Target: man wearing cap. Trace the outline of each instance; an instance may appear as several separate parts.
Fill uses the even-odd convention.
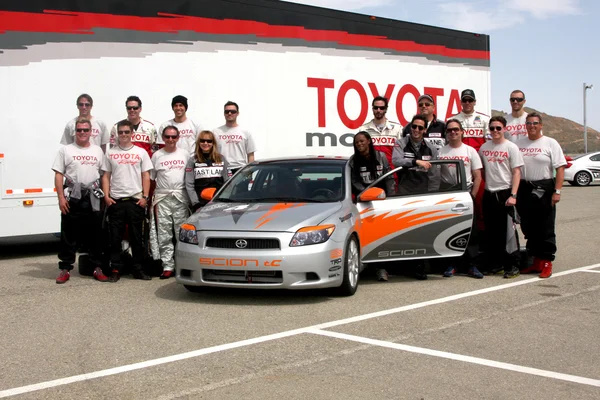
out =
[[[476,101],[475,92],[471,89],[462,90],[461,97],[461,101],[462,111],[451,118],[456,119],[460,121],[464,129],[463,142],[479,151],[481,145],[490,139],[489,129],[488,128],[490,117],[491,116],[475,111]]]
[[[437,119],[435,112],[435,103],[433,97],[427,94],[419,96],[417,103],[418,109],[417,114],[425,116],[427,120],[427,129],[423,136],[424,140],[435,147],[439,151],[446,143],[445,123],[441,120]],[[403,128],[402,136],[406,136],[411,134],[412,124],[410,123]]]
[[[188,100],[185,96],[177,95],[172,99],[171,106],[174,113],[174,118],[163,123],[161,125],[158,131],[157,143],[162,147],[164,144],[162,137],[164,129],[169,126],[175,126],[179,132],[179,138],[177,142],[177,147],[186,150],[190,154],[195,151],[195,143],[199,132],[202,131],[202,126],[196,123],[187,117],[186,113],[188,109]]]
[[[402,131],[402,127],[397,123],[389,121],[386,117],[386,113],[388,108],[388,99],[381,96],[377,96],[372,100],[373,119],[359,128],[359,132],[364,131],[368,132],[371,136],[375,151],[380,151],[385,154],[389,164],[393,169],[392,158],[393,149],[397,139],[401,138]]]
[[[512,112],[505,114],[504,118],[505,118],[507,122],[505,134],[506,138],[514,143],[515,143],[520,139],[528,138],[528,133],[526,127],[526,119],[528,114],[524,108],[526,101],[524,93],[520,90],[513,90],[510,95],[509,99]]]

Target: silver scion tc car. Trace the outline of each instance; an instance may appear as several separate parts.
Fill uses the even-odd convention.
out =
[[[578,156],[568,162],[565,171],[564,179],[569,182],[570,185],[577,186],[587,186],[594,182],[600,182],[600,152],[594,152]]]
[[[342,295],[352,295],[356,292],[360,272],[366,264],[389,261],[460,256],[464,253],[470,234],[473,215],[473,204],[466,186],[463,162],[459,160],[433,161],[428,188],[417,192],[410,189],[384,193],[382,179],[403,172],[400,167],[383,176],[356,197],[352,196],[350,170],[347,157],[303,157],[256,161],[239,171],[217,192],[207,188],[201,195],[211,201],[188,219],[181,229],[176,252],[176,281],[191,291],[199,291],[202,286],[258,288],[284,288],[288,289],[333,288]]]

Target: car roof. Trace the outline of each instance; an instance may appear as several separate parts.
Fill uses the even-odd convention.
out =
[[[271,158],[259,160],[256,160],[253,164],[277,163],[278,162],[305,161],[322,161],[328,163],[346,163],[350,157],[344,156],[296,156],[294,157],[285,157]]]

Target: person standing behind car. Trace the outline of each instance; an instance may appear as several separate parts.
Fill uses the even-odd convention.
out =
[[[228,160],[232,175],[246,165],[254,161],[254,155],[256,148],[252,134],[238,125],[237,120],[239,113],[239,107],[237,103],[229,101],[224,106],[224,113],[226,124],[220,127],[214,129],[214,135],[218,141],[218,148],[214,149],[219,152]]]
[[[462,111],[450,118],[459,120],[464,130],[463,142],[478,151],[483,144],[490,139],[490,133],[488,127],[490,119],[488,115],[475,111],[476,101],[475,94],[472,89],[466,89],[461,92],[461,101]]]
[[[180,135],[176,126],[166,126],[162,132],[162,139],[165,144],[163,148],[154,153],[151,159],[153,166],[150,178],[156,182],[152,203],[152,209],[150,221],[150,240],[153,257],[162,261],[163,271],[159,279],[169,279],[174,273],[174,251],[173,238],[179,238],[179,229],[189,215],[188,202],[188,196],[185,189],[185,170],[190,156],[188,150],[177,147]]]
[[[520,180],[520,168],[523,164],[523,159],[517,146],[505,138],[504,133],[506,121],[502,116],[490,118],[489,129],[491,133],[492,140],[482,145],[479,152],[485,170],[485,191],[483,195],[483,213],[485,224],[485,256],[489,263],[488,268],[493,272],[504,270],[504,278],[514,278],[520,274],[515,257],[507,253],[506,249],[507,239],[507,223],[509,216],[509,207],[514,207],[517,203],[517,196]]]
[[[102,178],[102,188],[104,192],[109,221],[110,243],[110,263],[112,270],[110,281],[115,282],[119,280],[122,267],[121,255],[122,251],[121,243],[127,225],[132,250],[133,262],[133,275],[135,279],[152,280],[143,270],[142,265],[144,260],[143,229],[145,214],[145,209],[148,203],[150,187],[150,170],[152,170],[152,163],[146,151],[132,142],[133,131],[133,123],[125,119],[116,124],[118,139],[118,144],[107,151],[102,167],[104,174]]]
[[[92,124],[88,119],[80,119],[75,126],[75,143],[66,145],[59,150],[52,167],[55,173],[55,187],[58,197],[61,214],[61,226],[60,249],[58,256],[60,273],[55,282],[61,284],[69,280],[75,259],[78,245],[84,250],[89,251],[90,261],[95,266],[93,276],[100,281],[108,281],[100,266],[101,260],[101,219],[100,206],[102,194],[98,191],[103,152],[100,147],[90,143]]]
[[[438,151],[446,144],[446,134],[445,130],[446,124],[441,120],[437,119],[435,112],[435,105],[433,97],[427,94],[423,94],[417,99],[418,113],[426,117],[427,127],[426,131],[424,134],[424,140],[436,147]],[[409,122],[403,129],[402,133],[403,137],[410,135],[411,131],[411,125]]]
[[[211,188],[219,189],[229,177],[229,164],[225,157],[219,153],[216,144],[216,138],[213,132],[204,130],[199,135],[196,144],[196,149],[193,157],[189,158],[185,172],[185,185],[191,204],[193,212],[204,206],[208,201],[201,198],[201,194],[204,189]]]
[[[161,125],[158,131],[157,144],[162,147],[164,143],[161,138],[165,128],[169,126],[175,126],[179,132],[179,137],[177,141],[177,147],[186,150],[190,154],[194,154],[196,141],[198,134],[202,129],[201,125],[196,123],[186,116],[188,108],[188,99],[181,95],[177,95],[172,99],[171,106],[174,113],[174,118],[161,124]]]
[[[137,96],[129,96],[126,100],[127,120],[132,123],[133,130],[131,142],[135,145],[144,149],[150,157],[154,151],[158,149],[159,146],[156,142],[156,136],[157,134],[155,126],[152,122],[141,118],[142,106],[142,100]],[[115,124],[111,130],[110,137],[110,143],[112,147],[119,143],[118,138],[118,126]]]
[[[510,95],[509,99],[512,112],[508,113],[504,116],[507,121],[505,136],[507,139],[515,143],[521,139],[527,137],[526,118],[528,114],[524,109],[526,101],[524,93],[520,90],[513,90]]]
[[[76,104],[80,114],[66,124],[60,143],[66,145],[74,143],[76,136],[76,122],[81,119],[90,120],[91,126],[90,144],[99,146],[105,152],[110,139],[109,132],[105,123],[97,119],[90,114],[93,107],[93,100],[91,96],[84,93],[77,98]]]
[[[373,142],[369,133],[365,131],[359,131],[354,138],[354,153],[348,161],[351,173],[350,176],[353,196],[357,196],[377,179],[391,170],[386,157],[384,153],[374,149]],[[385,191],[387,196],[391,196],[395,192],[393,175],[390,175],[376,185]],[[388,272],[382,268],[376,268],[376,274],[378,281],[388,281],[389,277]]]
[[[372,101],[373,119],[359,128],[359,131],[366,131],[371,136],[375,150],[384,153],[391,168],[394,168],[392,160],[393,147],[397,139],[401,137],[402,133],[402,128],[399,124],[392,122],[387,119],[386,114],[388,107],[388,99],[381,96],[377,96]]]
[[[555,139],[547,137],[542,134],[542,116],[536,112],[528,114],[526,119],[527,137],[519,139],[516,143],[520,150],[524,160],[519,188],[517,209],[521,218],[521,227],[527,240],[528,255],[535,257],[533,265],[521,271],[523,273],[540,273],[540,278],[549,278],[552,274],[552,266],[557,248],[555,231],[556,205],[560,200],[566,162],[562,149]]]

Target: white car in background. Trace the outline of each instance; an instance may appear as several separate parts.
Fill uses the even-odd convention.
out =
[[[565,169],[565,175],[564,179],[569,182],[570,185],[577,186],[587,186],[594,182],[600,182],[600,152],[594,152],[582,155],[568,161],[567,166]]]

